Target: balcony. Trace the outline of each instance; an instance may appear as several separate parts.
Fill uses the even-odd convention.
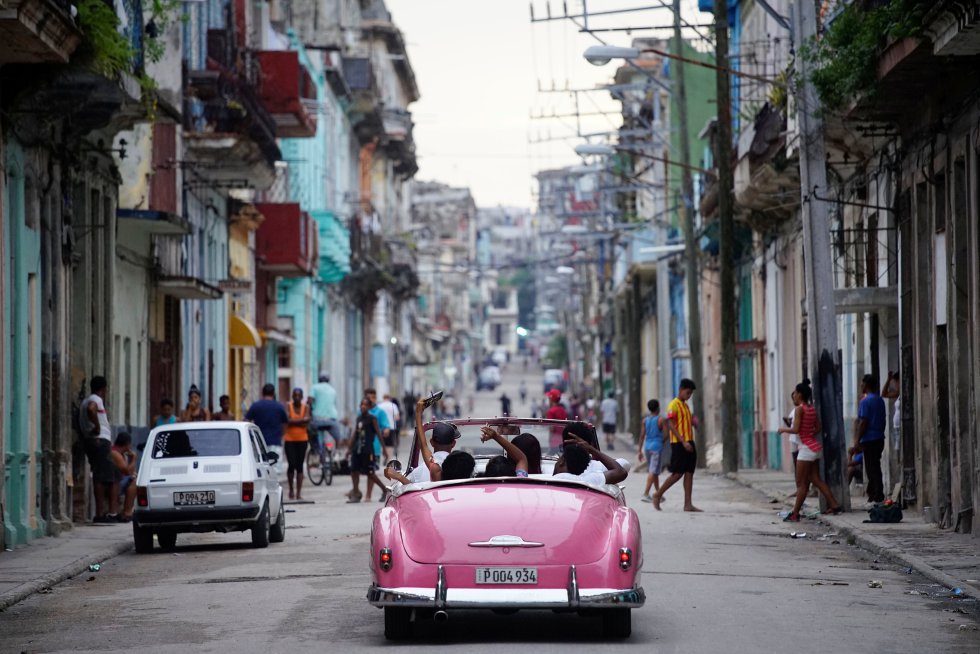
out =
[[[752,228],[763,233],[773,230],[782,222],[794,217],[801,199],[798,153],[787,157],[786,116],[782,111],[767,103],[758,112],[751,123],[744,123],[745,127],[738,140],[738,161],[734,169],[734,200]]]
[[[317,223],[309,214],[303,211],[298,203],[257,203],[254,208],[265,217],[255,236],[256,257],[259,268],[279,277],[302,277],[311,276],[317,272],[318,254]]]
[[[413,124],[410,111],[399,109],[383,109],[381,113],[381,119],[384,131],[384,148],[387,155],[395,164],[395,172],[407,178],[412,177],[418,170],[413,137]]]
[[[894,228],[840,228],[830,231],[834,268],[835,301],[837,313],[852,313],[875,312],[887,308],[897,308],[897,240]]]
[[[5,45],[0,51],[0,65],[11,63],[68,63],[69,59],[82,40],[82,35],[70,15],[70,3],[47,0],[6,0],[0,3],[0,41]]]
[[[260,51],[255,55],[258,66],[258,96],[275,123],[275,132],[278,137],[293,138],[302,138],[316,136],[316,117],[317,87],[295,51]]]
[[[276,141],[277,129],[275,121],[260,101],[255,89],[254,66],[246,66],[246,73],[240,73],[231,66],[236,56],[233,44],[225,30],[209,30],[207,35],[208,69],[187,71],[184,105],[184,140],[192,168],[198,175],[214,183],[230,186],[249,187],[265,190],[275,181],[274,163],[282,157]]]

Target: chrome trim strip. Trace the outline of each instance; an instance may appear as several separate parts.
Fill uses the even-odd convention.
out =
[[[440,607],[436,602],[436,595],[433,588],[384,588],[372,585],[367,594],[368,602],[376,607],[399,606],[433,609],[480,608],[570,609],[639,608],[645,604],[645,591],[640,587],[629,589],[578,589],[579,597],[577,606],[573,605],[567,589],[521,589],[517,588],[491,589],[448,589]]]
[[[580,601],[579,586],[578,588],[576,565],[570,565],[569,572],[568,595],[568,605],[573,608],[578,608]]]
[[[436,609],[440,609],[445,608],[447,592],[444,566],[439,564],[437,572],[437,579],[434,597]]]
[[[545,543],[529,541],[525,541],[522,536],[504,535],[500,535],[492,537],[485,541],[478,541],[469,543],[469,547],[480,547],[484,548],[495,547],[507,547],[532,548],[543,547]]]

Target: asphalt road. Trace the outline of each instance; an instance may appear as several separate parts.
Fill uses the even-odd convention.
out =
[[[680,487],[669,492],[663,513],[633,499],[644,530],[646,606],[634,612],[632,639],[618,643],[602,643],[597,619],[530,611],[510,616],[473,612],[452,614],[448,625],[420,624],[414,642],[392,645],[383,640],[383,612],[366,604],[368,530],[376,504],[346,504],[342,495],[349,487],[348,477],[337,477],[332,487],[312,488],[307,494],[314,503],[289,506],[286,543],[253,551],[247,534],[179,536],[177,553],[127,554],[106,562],[100,572],[88,573],[0,613],[0,652],[100,651],[207,652],[281,652],[359,650],[391,646],[407,653],[448,646],[465,647],[468,652],[493,652],[529,646],[539,653],[634,648],[657,652],[980,652],[976,601],[958,600],[914,574],[883,564],[844,542],[836,543],[819,524],[784,525],[762,495],[706,473],[697,475],[694,500],[706,513],[694,515],[680,512]],[[498,413],[500,389],[477,394],[477,412]],[[635,470],[628,481],[628,497],[638,499],[644,478]],[[516,376],[509,374],[504,389],[516,400]],[[528,376],[528,389],[540,389],[538,375]],[[790,539],[790,531],[807,531],[807,539]],[[881,581],[882,588],[868,588],[871,580]]]

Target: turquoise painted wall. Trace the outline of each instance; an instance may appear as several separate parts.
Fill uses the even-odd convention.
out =
[[[4,495],[5,509],[3,519],[4,541],[7,548],[22,545],[45,533],[45,523],[38,511],[41,482],[41,446],[38,428],[40,417],[40,323],[41,319],[40,294],[40,234],[25,223],[25,202],[24,153],[19,144],[11,138],[7,140],[5,153],[6,175],[3,191],[4,280],[7,285],[4,295],[3,337],[8,338],[6,359],[4,363],[4,404],[3,411]]]

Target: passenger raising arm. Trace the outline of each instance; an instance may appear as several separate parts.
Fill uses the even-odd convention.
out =
[[[420,398],[417,403],[416,408],[416,436],[420,445],[420,465],[425,465],[429,472],[431,481],[440,481],[442,478],[442,468],[435,460],[431,451],[423,430],[423,416],[424,410],[440,399],[434,395],[427,398]]]
[[[526,456],[519,448],[497,432],[497,430],[487,425],[481,428],[481,442],[486,442],[492,440],[499,444],[504,450],[508,458],[514,462],[516,471],[514,476],[523,477],[528,477],[528,461]]]
[[[604,474],[606,484],[617,484],[626,479],[628,473],[620,464],[617,460],[602,452],[581,438],[569,433],[565,433],[564,446],[572,445],[576,445],[587,451],[593,459],[603,464],[607,469]]]

